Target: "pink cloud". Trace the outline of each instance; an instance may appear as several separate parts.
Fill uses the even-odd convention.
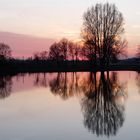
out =
[[[0,32],[0,42],[4,42],[4,43],[9,45],[10,46],[12,50],[12,54],[14,57],[18,57],[22,58],[24,56],[25,58],[28,57],[32,56],[32,54],[39,51],[48,50],[50,46],[55,40],[51,39],[36,37],[27,35],[23,35],[14,33],[4,32]]]

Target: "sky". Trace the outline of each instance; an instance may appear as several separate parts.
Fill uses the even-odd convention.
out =
[[[73,40],[76,40],[80,38],[80,33],[82,25],[83,19],[83,14],[87,9],[87,8],[92,6],[90,5],[94,5],[97,3],[103,3],[107,2],[111,3],[115,3],[119,10],[123,14],[125,21],[125,32],[124,37],[128,40],[129,46],[129,51],[132,51],[136,48],[134,47],[140,44],[140,7],[139,9],[140,1],[138,0],[107,0],[109,1],[103,0],[0,0],[0,31],[3,32],[7,32],[21,34],[29,35],[39,37],[53,39],[59,39],[65,37],[69,38]]]

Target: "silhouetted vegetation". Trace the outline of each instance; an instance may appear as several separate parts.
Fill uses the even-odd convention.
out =
[[[124,52],[123,51],[124,47],[126,47],[126,41],[121,41],[121,37],[120,34],[123,33],[124,30],[123,25],[123,17],[114,4],[111,4],[108,3],[104,4],[97,4],[88,9],[86,13],[85,11],[84,18],[84,20],[82,34],[84,42],[90,51],[89,52],[91,53],[89,53],[94,61],[94,64],[97,64],[97,62],[102,66],[108,65],[112,62],[113,62],[117,60],[119,55]]]
[[[10,59],[11,57],[11,48],[7,45],[3,43],[0,43],[0,61],[7,60],[5,59]]]
[[[137,51],[136,57],[140,58],[140,46],[139,44]]]
[[[41,51],[43,52],[38,53],[40,52],[35,53],[33,57],[33,60],[39,61],[40,60],[48,60],[48,52],[46,51]]]
[[[49,57],[47,57],[51,60],[59,61],[74,60],[78,60],[79,55],[80,51],[80,46],[78,44],[74,43],[73,42],[68,40],[68,39],[65,38],[56,43],[55,41],[55,43],[51,45],[49,53]]]
[[[133,63],[129,63],[130,58],[124,61],[118,59],[123,58],[119,56],[125,56],[125,49],[127,45],[127,41],[122,39],[121,35],[124,31],[123,25],[124,23],[123,17],[114,4],[104,3],[106,4],[97,4],[88,9],[84,14],[84,19],[82,31],[82,40],[79,42],[73,42],[65,38],[64,38],[57,42],[54,42],[50,47],[48,51],[44,50],[44,51],[34,53],[33,56],[26,59],[15,59],[11,57],[11,48],[7,45],[3,43],[0,44],[0,67],[1,65],[0,72],[3,73],[7,73],[28,72],[58,72],[91,71],[95,71],[118,70],[133,70],[140,71],[140,65],[139,48],[136,56],[138,57]]]

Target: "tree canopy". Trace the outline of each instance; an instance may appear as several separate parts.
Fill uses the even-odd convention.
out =
[[[0,43],[0,60],[2,60],[9,59],[11,56],[11,48],[7,45],[3,43]]]
[[[113,4],[106,3],[104,4],[97,4],[88,9],[84,14],[84,19],[82,31],[82,35],[84,42],[87,46],[90,46],[92,54],[94,58],[94,60],[96,63],[98,59],[99,61],[99,63],[103,65],[105,64],[109,64],[113,59],[117,59],[118,56],[121,52],[122,54],[122,50],[126,45],[126,43],[122,43],[121,39],[121,35],[124,31],[123,24],[124,24],[124,20],[121,12],[118,11],[117,7]]]

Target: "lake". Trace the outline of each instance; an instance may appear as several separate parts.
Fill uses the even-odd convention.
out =
[[[88,72],[68,73],[49,73],[19,74],[11,76],[1,76],[0,79],[0,139],[3,140],[86,140],[109,140],[107,139],[116,140],[140,140],[140,72],[124,71],[117,72],[113,71],[114,72],[102,72],[92,73]]]

